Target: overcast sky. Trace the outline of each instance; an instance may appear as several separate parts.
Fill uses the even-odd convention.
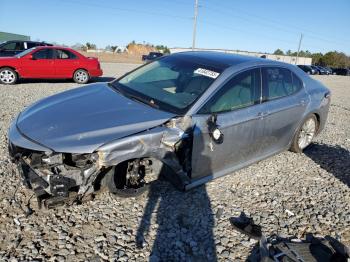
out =
[[[0,31],[30,35],[33,40],[37,39],[69,45],[88,42],[95,43],[99,48],[108,45],[125,45],[131,41],[164,44],[170,47],[190,47],[192,43],[194,0],[100,0],[96,1],[84,0],[18,0],[16,1],[2,1],[0,15]],[[304,34],[302,49],[314,52],[323,52],[337,50],[350,54],[350,0],[296,0],[290,1],[270,0],[199,0],[197,39],[197,47],[234,49],[251,51],[272,52],[277,49],[296,51],[301,33]]]

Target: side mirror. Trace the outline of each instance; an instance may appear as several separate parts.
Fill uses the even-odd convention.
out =
[[[28,54],[28,59],[32,60],[36,60],[36,59],[31,53],[29,56]]]
[[[212,114],[208,119],[207,122],[209,134],[210,136],[216,144],[222,144],[223,142],[224,136],[223,134],[218,127],[219,127],[216,122],[217,122],[217,116],[216,114]]]

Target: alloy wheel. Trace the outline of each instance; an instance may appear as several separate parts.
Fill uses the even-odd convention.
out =
[[[82,70],[80,70],[75,73],[75,78],[77,82],[81,83],[85,83],[88,79],[88,77],[89,77],[87,72]]]
[[[316,132],[316,123],[314,119],[315,118],[309,118],[303,125],[300,131],[298,141],[299,148],[302,149],[306,148],[311,142]]]
[[[15,73],[13,71],[5,69],[0,72],[0,81],[6,84],[10,84],[14,82],[16,79]]]

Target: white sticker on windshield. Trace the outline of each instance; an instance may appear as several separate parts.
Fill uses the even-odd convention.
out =
[[[201,68],[199,68],[197,69],[193,72],[204,76],[205,76],[216,79],[219,75],[219,73],[209,70]]]

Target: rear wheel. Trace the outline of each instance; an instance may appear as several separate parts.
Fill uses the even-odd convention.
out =
[[[292,144],[290,150],[297,153],[301,153],[306,147],[310,145],[317,131],[318,126],[318,122],[316,116],[313,114],[308,117],[303,123],[295,135],[293,139]]]
[[[14,84],[16,83],[18,79],[18,75],[17,74],[13,69],[4,67],[6,68],[0,68],[0,83],[2,84],[9,85]]]
[[[74,82],[78,83],[79,84],[85,84],[89,81],[90,77],[88,72],[86,70],[82,69],[79,69],[75,71],[73,77]]]

